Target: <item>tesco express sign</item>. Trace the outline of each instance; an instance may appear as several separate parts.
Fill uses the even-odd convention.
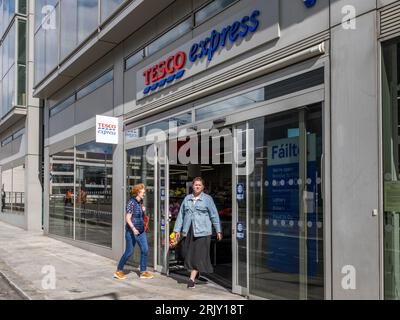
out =
[[[158,89],[162,88],[176,80],[182,78],[185,73],[188,60],[193,63],[207,56],[207,61],[212,61],[215,53],[222,47],[226,47],[228,42],[235,43],[240,39],[245,37],[250,33],[256,32],[260,24],[259,18],[260,10],[255,10],[249,15],[243,16],[240,21],[236,21],[219,31],[214,30],[205,38],[197,42],[192,44],[188,52],[183,51],[179,51],[154,65],[144,70],[143,75],[145,86],[143,90],[144,95],[148,94]]]
[[[96,142],[99,143],[114,144],[118,144],[118,129],[119,127],[118,118],[114,117],[110,117],[106,116],[96,115]]]

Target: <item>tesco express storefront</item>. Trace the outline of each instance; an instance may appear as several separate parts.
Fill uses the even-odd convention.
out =
[[[326,68],[329,60],[325,52],[326,36],[308,36],[292,41],[289,28],[282,28],[279,11],[279,1],[254,1],[239,2],[183,37],[177,46],[171,46],[153,55],[125,74],[125,88],[131,84],[136,90],[129,89],[124,100],[136,100],[136,109],[124,116],[124,130],[126,191],[135,183],[144,182],[148,188],[146,202],[150,215],[152,232],[149,237],[151,252],[148,262],[162,273],[182,273],[182,262],[178,260],[170,246],[170,237],[183,197],[191,191],[191,180],[200,175],[206,181],[206,192],[212,195],[219,213],[225,239],[218,242],[213,235],[211,250],[211,258],[215,273],[207,277],[239,294],[265,298],[304,299],[325,299],[325,283],[324,238],[326,207],[322,190],[327,181],[324,176],[326,133],[322,128],[327,116],[324,109]],[[301,15],[308,15],[305,7]]]

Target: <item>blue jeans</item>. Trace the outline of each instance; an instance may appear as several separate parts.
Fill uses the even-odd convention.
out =
[[[132,256],[136,242],[137,242],[139,246],[141,251],[140,264],[140,272],[146,271],[147,267],[148,245],[146,232],[144,232],[138,236],[135,236],[132,230],[128,229],[130,230],[126,230],[125,236],[126,242],[126,248],[124,253],[119,262],[118,267],[118,271],[123,271],[123,269],[130,256]]]

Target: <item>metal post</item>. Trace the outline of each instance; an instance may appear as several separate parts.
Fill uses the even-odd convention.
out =
[[[299,110],[299,178],[301,182],[299,185],[299,212],[300,220],[303,223],[299,227],[299,274],[300,286],[299,299],[307,299],[308,295],[307,288],[307,279],[308,271],[307,264],[308,260],[307,243],[307,203],[306,199],[307,191],[306,183],[307,175],[307,137],[305,113],[305,109]]]

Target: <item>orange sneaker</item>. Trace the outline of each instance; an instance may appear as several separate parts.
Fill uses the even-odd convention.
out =
[[[116,278],[122,280],[126,279],[126,277],[124,273],[125,272],[119,271],[118,271],[114,273],[114,278]]]
[[[143,271],[140,275],[140,278],[143,279],[150,279],[154,277],[150,272],[146,271],[144,273]]]

